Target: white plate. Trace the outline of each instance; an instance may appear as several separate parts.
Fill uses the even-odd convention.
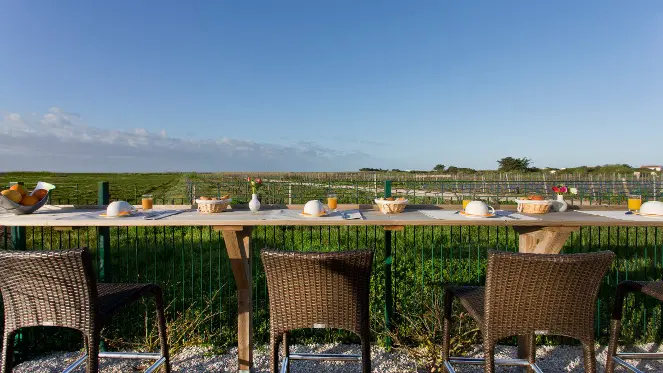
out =
[[[303,212],[302,212],[298,214],[300,215],[299,216],[310,218],[315,218],[328,216],[330,214],[326,213],[322,213],[319,215],[313,215],[307,214]]]
[[[492,218],[497,216],[496,214],[480,215],[467,214],[463,212],[458,213],[462,216],[469,218],[475,218],[482,219],[487,218]]]
[[[136,213],[122,214],[123,215],[113,216],[109,216],[105,213],[99,214],[99,217],[108,218],[124,218],[136,216],[138,215],[137,211]]]

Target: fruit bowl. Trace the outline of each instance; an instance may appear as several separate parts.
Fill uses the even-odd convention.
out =
[[[0,210],[3,210],[19,215],[31,214],[38,210],[46,204],[49,198],[51,190],[55,189],[55,186],[49,183],[43,182],[40,181],[34,189],[28,196],[41,197],[37,202],[31,205],[25,205],[15,202],[6,196],[4,195],[0,195]],[[40,190],[45,190],[47,193],[40,192]],[[24,199],[27,196],[23,196]]]

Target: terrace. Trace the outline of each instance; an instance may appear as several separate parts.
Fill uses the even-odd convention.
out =
[[[582,253],[609,250],[617,255],[601,286],[596,306],[595,331],[598,343],[599,365],[603,364],[616,285],[623,280],[650,280],[660,278],[663,265],[663,220],[620,219],[611,214],[625,211],[626,194],[637,187],[647,199],[659,198],[660,185],[658,181],[602,182],[592,181],[576,182],[581,192],[568,202],[578,210],[531,217],[532,221],[515,213],[515,196],[546,191],[550,184],[523,182],[454,181],[398,182],[279,182],[267,182],[260,214],[247,212],[248,193],[245,183],[228,181],[188,182],[179,201],[168,195],[156,195],[157,209],[190,209],[191,196],[232,194],[236,201],[225,213],[206,215],[191,211],[157,220],[134,219],[112,220],[93,217],[111,200],[112,185],[101,183],[96,200],[67,198],[60,187],[53,192],[50,205],[28,216],[1,215],[0,248],[33,251],[88,247],[94,258],[95,271],[100,282],[152,282],[160,285],[164,293],[174,371],[231,371],[242,370],[267,371],[268,352],[263,349],[269,339],[269,309],[266,277],[259,258],[262,247],[301,252],[341,252],[358,248],[375,249],[370,295],[371,335],[374,371],[429,371],[435,353],[425,354],[423,334],[433,343],[441,341],[440,319],[445,284],[479,285],[485,282],[488,249],[515,252]],[[102,332],[108,350],[154,350],[159,346],[150,302],[132,305]],[[642,295],[627,298],[621,344],[639,344],[649,352],[655,351],[663,336],[660,305]],[[71,331],[42,328],[22,332],[14,341],[19,371],[36,371],[30,361],[43,351],[81,350],[81,336]],[[582,371],[581,349],[570,338],[540,337],[537,351],[543,371]],[[313,219],[296,217],[306,200],[320,198],[332,190],[343,203],[338,210],[360,210],[364,219],[325,218]],[[295,343],[319,343],[310,347],[296,349],[355,351],[358,339],[346,333],[314,329],[294,334]],[[419,211],[459,211],[461,200],[469,197],[499,204],[507,214],[494,219],[469,219],[455,215],[432,217]],[[370,203],[375,196],[392,194],[409,197],[410,205],[402,214],[384,216]],[[464,321],[452,331],[456,349],[471,348],[482,340],[472,322]],[[238,290],[237,259],[249,273],[247,291]],[[515,338],[505,340],[497,355],[515,357]],[[349,371],[359,368],[351,365],[323,365],[326,371]],[[637,365],[644,370],[662,369],[655,361]],[[457,307],[454,320],[467,320],[467,314]],[[115,365],[115,371],[127,371],[131,365]],[[42,365],[56,364],[54,358],[40,361]],[[139,201],[113,193],[113,198]],[[285,210],[285,218],[272,216]],[[306,371],[315,365],[298,365]],[[580,211],[604,211],[595,215]],[[249,311],[237,305],[250,304]],[[249,319],[254,328],[244,327]]]

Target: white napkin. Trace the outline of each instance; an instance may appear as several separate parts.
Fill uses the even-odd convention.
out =
[[[486,219],[495,220],[493,219],[509,221],[510,220],[540,220],[540,219],[522,214],[508,211],[500,210],[495,211],[495,217],[468,217],[461,214],[457,211],[449,210],[419,210],[419,212],[431,218],[439,220],[488,220]]]
[[[351,220],[356,219],[363,220],[364,218],[360,211],[358,210],[350,210],[348,211],[342,211],[341,213],[344,219],[347,220]]]
[[[663,220],[663,217],[647,216],[643,216],[635,214],[628,214],[624,211],[588,211],[578,210],[579,212],[587,214],[605,217],[621,220],[630,221],[659,221]]]

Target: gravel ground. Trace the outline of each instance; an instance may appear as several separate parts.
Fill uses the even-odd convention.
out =
[[[236,349],[231,349],[224,355],[210,356],[208,348],[187,348],[172,358],[173,372],[236,372]],[[539,346],[537,350],[537,361],[544,372],[568,372],[583,373],[581,348],[577,346]],[[400,351],[389,352],[377,347],[372,347],[373,372],[378,373],[414,372],[423,373],[423,369],[417,370],[415,362]],[[13,370],[18,373],[50,373],[61,372],[65,366],[75,360],[79,353],[59,353],[22,363]],[[293,363],[291,373],[316,371],[333,373],[360,372],[359,364],[329,362],[323,363],[299,361]],[[146,366],[136,361],[102,359],[100,372],[139,372]],[[292,346],[292,352],[360,353],[357,345],[317,345],[315,346]],[[266,346],[256,350],[254,355],[255,373],[269,373],[269,356]],[[639,369],[650,372],[663,372],[663,362],[652,361],[644,362],[634,362]],[[629,351],[650,352],[663,352],[663,346],[648,344],[629,349]],[[606,346],[601,346],[597,348],[598,371],[603,371],[606,358]],[[497,350],[498,358],[514,357],[516,351],[514,347],[500,346]],[[481,367],[458,366],[457,372],[482,372]],[[517,372],[517,368],[503,367],[499,372]],[[477,349],[473,355],[480,356],[481,351]],[[80,367],[77,372],[84,372],[84,368]]]

